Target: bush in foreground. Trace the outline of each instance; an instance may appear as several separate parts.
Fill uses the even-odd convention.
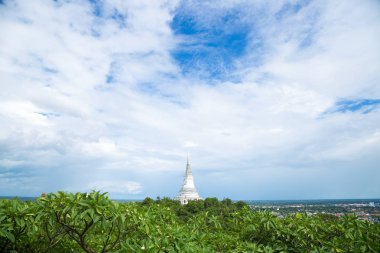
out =
[[[33,202],[27,202],[16,200],[0,200],[0,252],[166,252],[380,252],[380,224],[359,220],[352,216],[337,218],[318,216],[310,216],[300,213],[281,219],[267,212],[254,212],[243,202],[234,203],[228,199],[220,201],[214,198],[208,198],[203,201],[191,201],[188,205],[182,206],[176,201],[166,198],[154,200],[146,199],[140,203],[120,203],[112,201],[104,194],[98,192],[73,194],[58,192],[39,199]]]

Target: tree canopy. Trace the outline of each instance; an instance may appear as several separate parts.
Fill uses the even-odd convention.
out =
[[[204,200],[192,201],[183,206],[177,201],[168,198],[146,199],[141,202],[122,203],[111,201],[105,193],[96,192],[75,194],[60,192],[48,194],[34,201],[0,200],[0,252],[86,252],[90,253],[101,252],[380,252],[380,224],[359,220],[354,216],[348,215],[340,218],[323,215],[308,216],[304,213],[293,214],[281,219],[268,212],[254,212],[243,202],[234,202],[229,199],[219,201],[215,198],[208,198]]]

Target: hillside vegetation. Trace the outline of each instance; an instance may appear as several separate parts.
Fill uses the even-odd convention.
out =
[[[233,203],[229,198],[219,202],[216,198],[208,198],[203,201],[191,201],[188,205],[182,206],[177,202],[167,198],[154,200],[148,198],[139,203],[121,203],[110,200],[105,193],[94,192],[72,194],[60,192],[29,202],[17,200],[0,200],[0,252],[159,252],[356,252],[380,252],[380,224],[359,220],[353,216],[345,216],[341,218],[325,215],[308,216],[302,213],[291,215],[284,218],[279,218],[267,212],[254,212],[243,202]]]

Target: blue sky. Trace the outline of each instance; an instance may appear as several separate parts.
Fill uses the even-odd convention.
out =
[[[111,197],[135,199],[160,196],[174,197],[180,188],[185,168],[186,155],[189,151],[196,185],[201,196],[227,197],[235,199],[379,198],[380,194],[378,179],[380,175],[380,49],[380,3],[374,0],[356,1],[141,1],[5,1],[0,4],[0,144],[0,195],[39,196],[41,192],[102,190],[110,193]]]

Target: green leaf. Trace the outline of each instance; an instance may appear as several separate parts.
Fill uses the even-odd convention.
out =
[[[13,243],[15,242],[15,238],[13,234],[9,232],[4,230],[3,232],[8,239]]]

